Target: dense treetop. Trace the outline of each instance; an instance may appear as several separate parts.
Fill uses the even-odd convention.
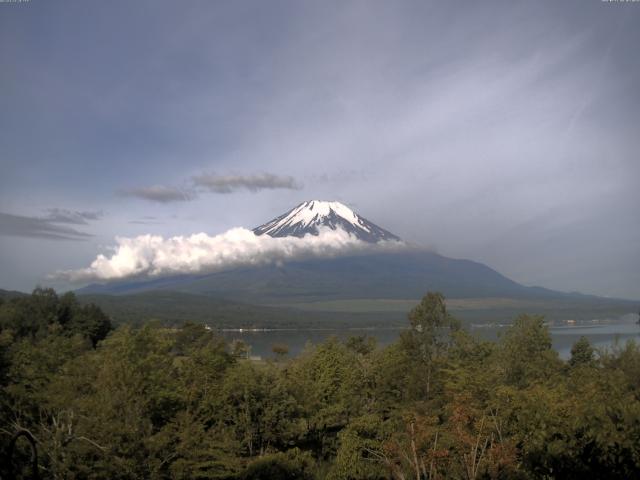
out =
[[[353,337],[343,343],[334,338],[306,349],[299,357],[288,358],[286,345],[274,345],[274,359],[250,361],[241,345],[229,345],[205,326],[188,323],[178,330],[150,324],[135,328],[125,325],[113,330],[108,317],[96,306],[80,306],[72,293],[59,296],[52,290],[36,289],[31,296],[4,300],[0,305],[0,461],[0,478],[30,478],[29,445],[23,436],[17,442],[11,459],[6,457],[16,432],[30,432],[38,452],[37,468],[40,478],[74,478],[327,479],[564,478],[634,478],[640,474],[640,349],[633,343],[607,351],[596,351],[585,338],[576,343],[566,363],[552,349],[549,333],[541,317],[519,316],[498,343],[481,341],[459,327],[439,294],[427,294],[409,315],[409,327],[396,343],[380,349],[370,337]]]

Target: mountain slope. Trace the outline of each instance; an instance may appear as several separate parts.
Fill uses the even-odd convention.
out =
[[[8,290],[0,289],[0,299],[5,300],[9,300],[9,299],[22,297],[28,295],[27,293],[19,292],[20,291]]]
[[[375,325],[385,325],[393,322],[403,325],[405,316],[401,311],[384,314],[327,312],[307,312],[296,309],[240,303],[203,295],[198,295],[166,290],[145,292],[126,295],[89,294],[78,296],[79,301],[84,304],[95,303],[108,314],[116,324],[141,324],[148,321],[158,321],[167,326],[178,326],[188,321],[208,324],[217,328],[245,328],[249,327],[260,328],[325,327],[329,325],[333,327],[343,327],[356,324]]]
[[[419,298],[427,291],[441,291],[449,298],[490,297],[523,298],[564,298],[567,294],[535,287],[526,287],[511,280],[485,265],[467,260],[450,259],[423,249],[403,252],[371,254],[291,262],[278,266],[241,268],[205,275],[172,277],[148,281],[120,282],[81,289],[79,293],[127,294],[155,290],[171,290],[212,296],[250,303],[275,304],[293,302],[318,301],[360,298],[381,298],[396,299]]]
[[[614,305],[628,311],[630,302],[559,292],[537,287],[527,287],[513,281],[487,266],[474,261],[448,258],[427,250],[399,244],[403,248],[383,251],[374,247],[356,254],[282,262],[266,266],[235,267],[214,273],[128,280],[89,286],[79,290],[79,294],[131,295],[149,292],[180,292],[249,305],[293,306],[312,303],[355,301],[367,304],[367,300],[396,301],[421,298],[427,291],[440,291],[449,299],[478,299],[486,305],[507,299],[516,300],[519,309],[525,300],[553,304],[556,309],[569,304],[575,311],[578,304],[590,310],[600,305],[609,307]],[[323,228],[343,230],[366,242],[396,241],[400,238],[370,222],[338,202],[322,202],[313,200],[302,203],[290,211],[255,229],[254,234],[276,237],[318,235]],[[199,305],[205,300],[186,297],[173,293],[171,298]],[[237,307],[213,305],[215,311],[231,311]],[[288,312],[265,312],[265,316],[280,316],[288,318]],[[246,307],[239,308],[243,315],[251,317],[253,309]],[[196,309],[205,313],[208,307],[202,306]],[[154,301],[145,296],[144,301]]]
[[[147,292],[125,295],[78,295],[79,302],[97,304],[109,315],[116,324],[139,324],[149,321],[157,321],[167,326],[178,326],[188,321],[208,324],[216,328],[261,328],[310,329],[375,327],[405,327],[407,312],[418,303],[419,299],[394,300],[381,298],[373,300],[342,300],[323,302],[294,303],[287,305],[255,305],[225,300],[206,295],[198,295],[166,290],[156,290]],[[507,323],[523,312],[545,315],[547,320],[585,319],[618,317],[635,310],[636,303],[591,297],[555,299],[507,299],[501,298],[447,299],[449,311],[462,321],[473,323]]]
[[[308,234],[319,235],[319,228],[341,229],[363,241],[373,243],[384,240],[400,241],[400,238],[357,214],[342,203],[312,200],[304,202],[282,215],[252,230],[257,235],[266,234],[273,237],[284,237],[289,236],[302,237]]]

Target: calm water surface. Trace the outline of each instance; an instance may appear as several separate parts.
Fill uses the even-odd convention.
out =
[[[320,329],[240,331],[223,331],[223,335],[227,340],[240,339],[251,346],[251,355],[263,358],[269,358],[274,356],[272,349],[275,344],[286,344],[289,349],[289,354],[294,356],[300,353],[308,343],[315,344],[321,343],[329,337],[334,336],[342,340],[355,336],[367,335],[376,338],[379,346],[385,346],[397,340],[402,329],[396,328],[354,328],[352,329]],[[612,346],[617,343],[622,345],[628,340],[633,339],[640,343],[640,325],[636,324],[632,316],[626,316],[616,320],[585,322],[574,325],[550,326],[551,333],[554,347],[559,353],[562,358],[569,358],[571,346],[582,336],[587,337],[594,346],[601,348]],[[471,327],[471,333],[485,339],[496,340],[506,327],[492,326]]]

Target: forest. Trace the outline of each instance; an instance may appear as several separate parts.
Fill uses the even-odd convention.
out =
[[[174,329],[152,322],[139,326],[117,325],[97,306],[80,304],[72,292],[59,295],[51,289],[37,288],[30,296],[0,299],[0,478],[85,479],[395,479],[507,479],[594,478],[627,479],[640,477],[640,347],[632,342],[603,350],[596,349],[584,338],[575,344],[567,361],[558,358],[542,316],[519,315],[496,343],[475,338],[448,312],[442,294],[428,292],[409,314],[406,328],[394,344],[381,348],[369,337],[359,335],[342,342],[334,338],[317,345],[309,345],[301,355],[289,358],[286,345],[274,345],[272,359],[253,360],[242,342],[226,343],[215,331],[193,322]]]

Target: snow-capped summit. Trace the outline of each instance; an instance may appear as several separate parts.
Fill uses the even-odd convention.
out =
[[[337,202],[310,200],[302,203],[286,213],[252,230],[257,235],[266,234],[273,237],[279,237],[292,236],[301,237],[307,234],[319,235],[318,227],[328,227],[334,230],[341,229],[364,241],[373,243],[383,240],[392,240],[399,241],[400,238],[376,225],[357,214],[344,204]]]

